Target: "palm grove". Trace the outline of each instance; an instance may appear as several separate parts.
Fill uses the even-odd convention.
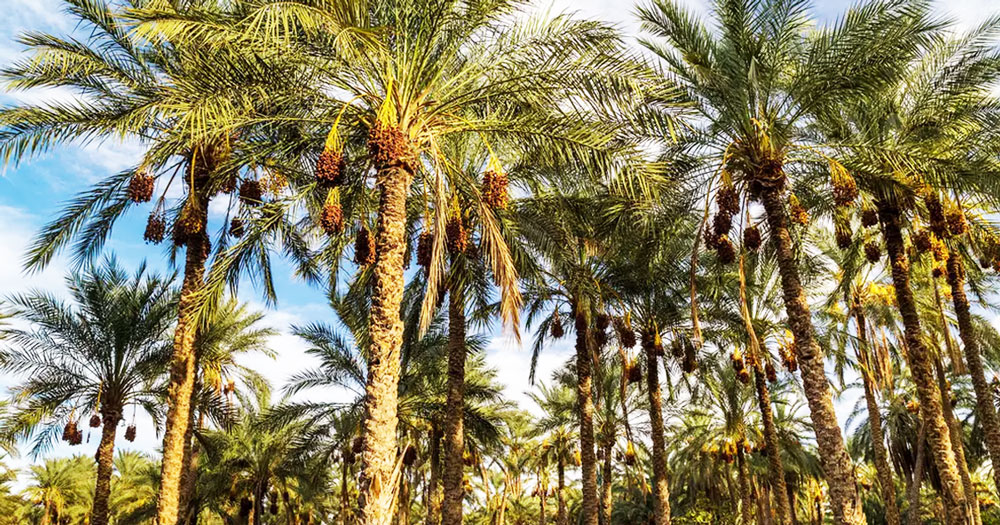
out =
[[[816,22],[807,3],[791,0],[715,1],[703,17],[670,0],[641,1],[633,10],[642,30],[635,42],[612,25],[508,0],[63,0],[78,29],[72,35],[22,34],[25,57],[3,67],[4,86],[11,91],[51,88],[74,94],[0,109],[0,158],[12,169],[43,153],[82,142],[133,141],[143,148],[136,164],[82,189],[38,234],[25,257],[32,272],[67,254],[74,263],[65,298],[37,291],[7,297],[0,366],[15,379],[0,427],[10,453],[26,443],[37,458],[60,439],[77,446],[95,434],[96,455],[38,461],[13,489],[15,473],[4,473],[0,522],[23,523],[459,524],[776,523],[996,523],[1000,454],[1000,335],[990,323],[1000,268],[999,128],[1000,16],[963,33],[923,1],[882,0],[860,3],[828,23]],[[271,261],[291,261],[299,278],[328,293],[331,321],[293,327],[315,361],[275,393],[260,373],[239,364],[247,352],[274,354],[261,314],[232,299],[246,279],[271,305],[278,300]],[[534,412],[504,400],[501,380],[483,357],[494,327],[531,349]],[[144,217],[148,257],[166,257],[176,274],[125,268],[103,248],[121,219]],[[153,419],[163,446],[156,457],[114,450],[119,437],[132,442],[139,410]],[[560,344],[573,355],[552,377],[534,379],[539,355]],[[848,418],[839,422],[834,403],[858,400]]]

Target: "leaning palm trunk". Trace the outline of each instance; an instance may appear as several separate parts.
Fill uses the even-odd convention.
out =
[[[341,464],[342,471],[340,504],[341,508],[341,514],[340,519],[341,525],[348,525],[353,522],[350,515],[350,507],[348,491],[348,476],[350,468],[350,464],[345,460]]]
[[[851,460],[846,451],[843,438],[834,409],[828,381],[825,374],[823,352],[815,340],[811,316],[799,275],[793,244],[788,228],[788,222],[780,192],[777,188],[767,188],[761,194],[777,258],[789,327],[794,336],[796,352],[802,373],[802,381],[815,433],[822,467],[829,486],[830,502],[836,524],[860,525],[865,522],[856,488]]]
[[[179,523],[183,524],[189,521],[192,513],[191,502],[195,492],[197,476],[196,463],[197,459],[195,438],[194,434],[196,429],[195,416],[198,393],[202,384],[196,380],[196,386],[192,389],[190,419],[189,427],[186,433],[183,468],[181,475],[181,486],[178,510],[179,516]],[[199,368],[200,361],[196,351],[195,367],[197,372]],[[204,422],[199,415],[198,428]]]
[[[965,292],[965,271],[960,254],[950,253],[947,265],[947,273],[960,335],[964,348],[964,353],[976,396],[976,411],[979,423],[982,425],[985,443],[993,465],[1000,466],[1000,421],[993,403],[994,395],[985,377],[985,372],[978,341],[972,322],[969,302]],[[993,473],[996,486],[1000,488],[1000,467],[994,467]]]
[[[646,356],[647,368],[647,387],[649,403],[650,426],[651,426],[653,485],[652,489],[653,501],[654,525],[669,525],[671,520],[669,497],[669,486],[667,476],[666,451],[665,443],[661,393],[656,352],[654,345],[654,334],[648,332],[643,339],[643,345]]]
[[[404,284],[403,268],[404,264],[406,217],[406,198],[412,175],[406,168],[399,166],[387,166],[379,169],[376,176],[376,185],[380,190],[376,244],[377,255],[373,270],[374,281],[372,290],[369,334],[371,342],[368,365],[368,378],[366,388],[362,467],[360,483],[361,504],[361,522],[365,525],[384,525],[392,516],[392,498],[386,495],[394,491],[393,483],[396,449],[398,386],[400,371],[400,350],[403,328],[400,313]]]
[[[191,204],[198,209],[192,215],[199,224],[192,230],[202,232],[196,235],[190,235],[187,241],[185,269],[178,305],[178,319],[174,339],[173,355],[171,359],[167,395],[167,413],[165,425],[161,469],[161,484],[157,506],[157,524],[170,525],[177,524],[181,497],[181,482],[185,464],[185,444],[191,422],[191,403],[196,377],[196,358],[195,343],[197,331],[196,318],[199,293],[204,285],[204,275],[208,249],[207,227],[208,197],[203,188],[190,188],[194,196]]]
[[[869,358],[871,354],[867,334],[867,324],[863,313],[858,307],[855,311],[855,317],[859,339],[861,347],[858,352],[865,397],[867,408],[870,432],[873,445],[875,464],[886,511],[886,520],[888,525],[900,525],[900,515],[897,503],[892,471],[889,464],[882,424],[880,411],[876,397],[876,391]]]
[[[447,399],[444,435],[444,470],[443,474],[444,496],[441,525],[461,525],[463,520],[462,511],[464,492],[463,479],[464,429],[463,417],[466,351],[465,342],[466,322],[464,308],[464,297],[460,285],[451,286],[449,301],[449,313]]]
[[[107,525],[109,521],[109,508],[108,504],[110,495],[114,456],[114,444],[118,421],[121,413],[120,409],[104,409],[101,414],[103,423],[101,440],[97,452],[97,474],[96,485],[90,521],[90,525]]]
[[[942,495],[947,501],[948,512],[947,523],[954,525],[967,525],[970,517],[966,504],[962,482],[956,462],[949,429],[944,417],[941,401],[941,394],[936,381],[932,362],[924,342],[915,300],[909,283],[909,263],[904,247],[900,224],[900,210],[892,204],[880,202],[877,208],[889,259],[897,303],[904,325],[905,355],[915,383],[919,400],[921,418],[926,426],[927,438],[932,457],[938,470],[942,486]]]
[[[778,523],[784,525],[788,523],[790,513],[788,500],[784,469],[781,457],[781,451],[772,409],[770,393],[766,383],[766,378],[758,363],[754,371],[754,378],[758,404],[762,416],[765,444],[770,470],[770,481],[776,503]]]
[[[581,525],[598,525],[598,507],[594,427],[593,423],[594,405],[592,395],[592,363],[589,324],[586,314],[576,310],[575,315],[577,374],[577,398],[580,432],[580,446],[582,478],[582,500]]]

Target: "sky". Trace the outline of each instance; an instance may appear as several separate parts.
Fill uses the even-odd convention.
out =
[[[6,166],[0,179],[0,297],[35,289],[65,295],[64,276],[72,264],[65,256],[58,257],[42,272],[27,274],[22,271],[23,254],[40,227],[54,217],[69,198],[104,176],[133,165],[140,153],[138,144],[106,143],[64,146],[15,166]],[[263,356],[251,356],[243,363],[264,373],[279,390],[291,374],[309,367],[312,362],[305,354],[305,344],[289,333],[289,327],[316,321],[333,322],[322,291],[297,280],[288,264],[279,262],[275,271],[279,298],[277,308],[266,309],[256,293],[244,285],[240,297],[266,312],[265,323],[281,332],[269,344],[280,355],[276,361]],[[16,35],[29,30],[65,35],[75,30],[73,22],[64,15],[60,0],[0,0],[6,16],[0,19],[0,64],[6,65],[19,56],[21,47],[15,42]],[[530,354],[528,335],[522,347],[494,326],[483,329],[492,338],[487,350],[487,364],[497,370],[508,398],[531,410],[532,404],[525,393],[532,388],[528,381]],[[163,248],[145,244],[141,238],[147,210],[135,210],[118,226],[105,249],[131,268],[147,258],[153,267],[166,272]],[[639,32],[632,1],[556,0],[550,3],[536,1],[531,4],[541,12],[568,13],[613,22],[632,39]],[[988,0],[954,0],[935,3],[939,14],[956,19],[960,27],[973,27],[990,11]],[[549,346],[539,360],[537,376],[544,380],[571,357],[570,337]],[[119,440],[119,448],[153,452],[160,443],[148,418],[137,417],[138,437],[134,444]],[[65,93],[37,92],[0,94],[0,105],[27,103],[69,95]],[[821,20],[832,20],[849,5],[848,1],[815,1],[814,11]],[[48,455],[93,454],[99,436],[95,434],[83,446],[72,448],[60,442]],[[709,13],[705,1],[686,0],[693,11],[703,16]],[[37,461],[27,455],[7,461],[11,466],[22,467]],[[851,405],[843,401],[837,405],[842,424]],[[0,378],[0,389],[10,385],[12,378]]]

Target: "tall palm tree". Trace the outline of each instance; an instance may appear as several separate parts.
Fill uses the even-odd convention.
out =
[[[711,174],[722,172],[718,186],[731,193],[736,183],[762,204],[782,283],[784,301],[802,372],[803,383],[830,492],[836,523],[858,524],[863,520],[850,461],[837,420],[824,368],[824,355],[815,340],[811,316],[799,275],[798,258],[783,194],[794,183],[798,156],[808,157],[807,143],[799,131],[813,119],[851,97],[874,93],[899,75],[924,39],[929,25],[924,18],[925,4],[873,1],[850,10],[833,25],[813,32],[806,2],[719,0],[713,3],[719,31],[714,33],[699,19],[672,0],[655,0],[639,8],[644,29],[655,38],[643,42],[689,90],[705,123],[702,137],[711,160]],[[740,201],[728,198],[718,222],[723,226],[712,236],[713,244],[724,249],[733,245],[725,237],[725,218],[739,215]]]
[[[59,431],[84,425],[83,414],[93,409],[90,427],[103,426],[97,452],[98,467],[91,523],[105,525],[109,522],[109,502],[117,427],[128,404],[150,406],[156,404],[154,384],[163,372],[169,355],[166,337],[173,324],[176,296],[168,281],[147,272],[143,264],[131,276],[112,258],[103,263],[69,275],[66,282],[72,302],[64,302],[47,293],[38,292],[12,297],[18,318],[30,324],[30,328],[4,330],[9,346],[0,353],[0,368],[9,373],[25,374],[27,379],[13,387],[13,394],[18,403],[8,415],[4,431],[24,439],[36,435],[34,449],[36,454],[46,450]]]
[[[357,150],[368,150],[348,160],[366,167],[351,184],[366,184],[368,166],[374,168],[374,188],[378,193],[375,220],[370,329],[371,356],[367,390],[362,481],[364,523],[382,523],[388,516],[398,472],[395,463],[399,362],[402,328],[400,309],[404,286],[406,209],[412,182],[423,178],[442,204],[444,181],[454,176],[453,161],[441,148],[449,136],[480,135],[497,144],[509,143],[519,150],[532,150],[537,164],[556,165],[568,158],[598,173],[635,174],[635,168],[620,165],[608,152],[621,149],[622,144],[611,140],[622,123],[611,114],[601,119],[564,113],[558,102],[579,96],[586,100],[621,98],[623,108],[635,104],[635,90],[604,89],[636,76],[631,60],[607,61],[606,56],[620,53],[622,45],[612,27],[560,17],[548,22],[510,22],[521,4],[508,0],[462,2],[398,0],[362,1],[344,7],[306,1],[270,1],[252,4],[233,25],[242,31],[223,32],[219,40],[262,48],[274,46],[310,64],[322,119],[333,124],[320,175],[339,171],[339,160]],[[511,258],[494,224],[486,224],[482,252],[503,288],[514,290]],[[424,229],[435,236],[428,295],[432,305],[443,276],[445,206],[434,206],[438,213]],[[172,36],[207,33],[219,25],[212,23],[198,25],[183,18],[162,28]],[[502,307],[503,320],[517,327],[516,293]],[[333,187],[327,195],[327,216],[335,216],[339,189]],[[431,320],[428,310],[423,327]],[[595,108],[611,107],[601,102]]]
[[[301,94],[300,83],[287,73],[290,64],[278,50],[252,49],[246,46],[214,46],[203,33],[188,33],[185,39],[170,38],[149,20],[167,7],[145,1],[65,0],[70,16],[88,32],[85,40],[33,33],[22,39],[33,55],[3,70],[11,89],[55,88],[73,92],[73,102],[42,98],[42,103],[28,103],[0,110],[0,157],[8,165],[74,140],[104,141],[114,138],[143,141],[144,156],[137,166],[105,178],[76,197],[58,219],[46,225],[28,253],[28,268],[43,269],[64,246],[73,243],[76,257],[81,262],[100,252],[115,223],[136,203],[153,200],[156,185],[161,193],[147,222],[146,240],[157,244],[171,231],[175,246],[186,246],[171,367],[163,447],[163,482],[159,498],[159,521],[175,523],[181,496],[180,486],[190,429],[190,401],[196,374],[195,338],[206,264],[210,252],[208,203],[222,191],[234,194],[238,182],[240,198],[231,195],[228,207],[282,223],[282,214],[263,214],[259,209],[261,183],[255,170],[240,171],[248,163],[241,147],[261,137],[254,126],[266,111],[281,111],[289,93]],[[218,2],[199,2],[180,5],[184,16],[220,19],[227,8],[240,9],[237,5]],[[228,224],[221,229],[215,245],[218,250],[227,244]],[[269,283],[265,256],[254,261]],[[181,189],[181,199],[166,199],[172,187]]]
[[[927,440],[947,499],[950,524],[976,518],[976,503],[963,462],[955,459],[963,454],[959,443],[954,441],[955,425],[949,425],[950,408],[941,401],[950,394],[941,388],[934,352],[925,339],[912,279],[919,255],[932,246],[945,274],[948,248],[938,244],[953,236],[963,237],[965,218],[941,193],[953,192],[990,199],[995,192],[996,165],[986,144],[996,139],[988,131],[996,114],[995,103],[988,90],[1000,72],[990,56],[998,21],[993,20],[956,40],[942,38],[915,59],[906,77],[876,97],[845,105],[836,119],[830,121],[829,136],[856,144],[845,155],[845,163],[853,172],[862,196],[871,199],[886,249],[898,309],[904,326],[904,353],[917,389],[922,420],[926,423]],[[910,231],[915,258],[911,262],[903,233]],[[870,120],[892,115],[889,121]]]
[[[575,339],[577,407],[577,419],[582,467],[583,507],[583,522],[587,525],[597,524],[599,517],[595,439],[593,386],[595,362],[593,357],[601,351],[595,340],[596,330],[604,331],[608,327],[597,328],[597,316],[607,316],[605,302],[610,298],[604,281],[607,261],[601,256],[607,254],[605,246],[601,244],[592,200],[589,196],[544,194],[518,203],[517,215],[522,234],[536,257],[544,261],[544,266],[536,269],[527,284],[528,306],[531,316],[544,315],[537,328],[532,360],[533,365],[547,342],[560,337],[563,331],[561,315],[566,315],[572,320]],[[533,379],[534,365],[529,375]]]

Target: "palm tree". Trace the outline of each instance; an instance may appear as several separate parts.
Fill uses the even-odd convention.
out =
[[[82,455],[68,458],[49,459],[40,464],[29,466],[29,485],[24,490],[24,494],[34,506],[33,510],[40,512],[39,525],[55,525],[61,523],[82,522],[91,504],[92,493],[90,482],[93,478],[93,470],[91,462]]]
[[[154,383],[162,374],[169,355],[165,338],[172,325],[176,296],[168,281],[147,272],[144,263],[131,276],[110,257],[102,264],[68,276],[66,282],[72,302],[66,303],[47,293],[38,292],[12,297],[12,303],[18,309],[16,317],[31,324],[30,328],[4,330],[9,346],[0,355],[0,367],[10,373],[25,374],[27,379],[13,388],[14,398],[19,402],[8,416],[5,431],[18,438],[27,438],[37,433],[33,450],[37,454],[47,449],[60,430],[72,441],[63,428],[78,432],[77,425],[85,423],[82,416],[88,409],[94,411],[89,423],[91,427],[103,426],[97,453],[98,469],[91,522],[100,525],[108,524],[115,437],[126,406],[135,404],[147,407],[156,403]]]
[[[199,331],[196,350],[198,355],[196,384],[192,394],[192,405],[190,435],[185,451],[185,467],[182,474],[180,509],[183,522],[191,522],[201,510],[196,488],[198,484],[198,466],[200,450],[197,435],[206,425],[205,418],[210,417],[219,428],[227,428],[231,423],[234,405],[254,398],[248,392],[269,392],[270,386],[262,374],[239,363],[238,358],[249,353],[261,353],[266,356],[275,357],[267,345],[271,337],[277,335],[277,331],[259,326],[265,317],[262,312],[252,311],[245,305],[231,298],[213,311]]]
[[[941,400],[950,394],[943,389],[937,359],[925,340],[912,280],[913,274],[903,232],[910,230],[915,261],[930,243],[945,273],[948,248],[941,243],[953,235],[961,238],[966,228],[963,212],[945,199],[942,205],[940,192],[952,192],[990,199],[995,191],[992,174],[997,172],[989,149],[978,149],[993,140],[992,133],[978,134],[993,127],[987,123],[995,115],[994,102],[988,88],[1000,72],[989,58],[989,36],[998,22],[992,21],[956,40],[942,38],[914,60],[907,77],[878,96],[844,106],[838,119],[830,122],[829,135],[853,143],[844,164],[854,171],[858,190],[873,201],[885,246],[897,303],[904,327],[904,355],[912,373],[932,455],[946,496],[950,523],[963,523],[976,515],[976,501],[961,458],[962,452],[948,406]],[[891,114],[893,119],[875,125],[873,120]],[[865,123],[852,131],[849,126],[856,123]],[[950,61],[957,61],[957,66],[943,66]]]
[[[105,0],[65,0],[71,16],[89,32],[86,41],[34,33],[22,39],[34,56],[4,69],[12,89],[54,88],[72,91],[76,97],[72,103],[54,100],[11,107],[0,111],[0,157],[8,165],[73,140],[134,139],[146,145],[140,165],[104,179],[72,201],[59,218],[45,226],[29,252],[27,266],[35,270],[45,267],[64,246],[73,242],[78,261],[85,261],[101,250],[115,223],[136,203],[152,200],[157,180],[165,180],[147,223],[146,241],[158,243],[171,231],[175,245],[186,247],[170,374],[164,436],[163,482],[159,498],[159,521],[174,523],[181,497],[180,487],[190,435],[190,400],[195,381],[196,360],[195,343],[206,264],[211,248],[208,233],[208,203],[222,191],[232,194],[239,179],[240,197],[230,196],[228,209],[243,207],[245,215],[266,217],[269,223],[282,223],[283,215],[259,212],[261,182],[256,169],[240,172],[247,162],[241,147],[261,138],[254,127],[265,111],[282,109],[289,93],[301,94],[300,85],[284,74],[290,64],[275,50],[213,46],[201,33],[168,40],[158,26],[150,24],[149,2],[112,2]],[[185,4],[184,15],[220,18],[226,6],[216,2]],[[183,196],[174,203],[165,198],[172,186],[181,186]],[[215,246],[221,250],[227,243],[228,223],[220,232]],[[255,266],[266,275],[266,263]],[[267,172],[268,179],[280,179],[272,172]]]
[[[783,196],[790,180],[797,153],[810,154],[799,130],[817,116],[849,98],[875,92],[898,76],[924,39],[929,24],[923,18],[927,6],[898,2],[872,1],[849,11],[832,26],[807,33],[811,23],[805,2],[766,1],[750,4],[733,0],[714,1],[719,30],[716,34],[674,1],[656,0],[639,8],[644,29],[659,39],[644,42],[669,68],[689,90],[705,123],[702,139],[710,154],[712,174],[721,172],[719,188],[732,194],[734,183],[743,187],[763,206],[780,274],[786,311],[802,371],[802,378],[829,487],[835,522],[857,524],[863,519],[854,483],[851,464],[835,414],[820,347],[815,342],[811,316],[799,276],[798,260]],[[725,236],[725,219],[739,214],[740,201],[728,197],[717,220],[722,226],[710,239],[724,250],[733,246]]]
[[[632,62],[604,60],[622,49],[616,33],[608,26],[561,17],[547,23],[508,24],[502,14],[513,14],[520,4],[507,0],[494,0],[456,3],[449,1],[386,0],[354,3],[343,9],[306,1],[253,3],[231,26],[238,29],[214,35],[218,40],[258,48],[278,48],[310,65],[321,120],[333,124],[319,176],[337,173],[345,153],[358,156],[349,160],[365,167],[350,184],[366,185],[368,166],[375,169],[375,260],[371,267],[372,284],[369,364],[363,462],[364,524],[386,521],[398,472],[395,463],[399,361],[402,328],[400,309],[404,286],[403,269],[406,252],[406,208],[412,182],[421,177],[434,189],[436,201],[442,204],[444,181],[455,176],[454,163],[440,147],[451,137],[483,135],[497,145],[509,144],[518,151],[531,150],[537,164],[557,165],[567,158],[598,173],[635,174],[635,168],[622,165],[608,153],[623,148],[612,140],[621,124],[614,114],[598,119],[556,111],[560,101],[580,96],[587,100],[621,98],[623,108],[634,104],[635,90],[602,89],[636,76]],[[486,224],[482,251],[502,287],[514,290],[511,258],[496,227]],[[435,238],[427,296],[433,305],[442,276],[446,206],[436,205],[437,215],[425,228]],[[198,24],[182,17],[159,27],[171,36],[210,33],[220,25],[213,22]],[[512,326],[517,326],[517,294],[509,294],[501,315]],[[324,213],[331,218],[340,214],[337,202],[340,188],[329,189]],[[588,82],[573,82],[572,78],[588,78]],[[624,147],[640,153],[631,143]],[[422,326],[430,322],[429,310]]]
[[[597,316],[608,316],[603,312],[608,289],[603,285],[606,262],[598,251],[606,248],[599,245],[592,199],[582,196],[540,195],[520,202],[516,211],[526,243],[535,253],[531,256],[544,260],[544,266],[535,270],[527,284],[529,319],[544,311],[546,315],[538,325],[531,363],[535,363],[547,340],[561,337],[563,331],[560,311],[567,312],[573,323],[576,358],[577,419],[582,467],[583,507],[583,521],[585,525],[595,525],[599,518],[594,420],[595,406],[593,397],[594,357],[600,350],[595,341],[596,330],[605,331],[607,326],[597,328]],[[533,380],[534,365],[530,374]]]

